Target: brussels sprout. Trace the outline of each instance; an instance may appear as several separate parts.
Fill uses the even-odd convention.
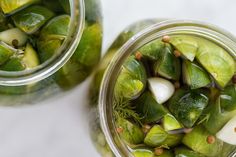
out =
[[[151,42],[140,48],[138,51],[141,52],[142,55],[147,58],[151,60],[156,60],[160,58],[162,49],[164,48],[165,44],[160,40],[155,40]]]
[[[31,69],[38,66],[40,64],[37,53],[30,44],[27,44],[26,48],[24,52],[24,58],[23,56],[22,61],[25,65],[27,69]]]
[[[144,140],[144,143],[149,146],[154,147],[159,147],[164,145],[165,146],[172,147],[177,145],[181,142],[183,135],[181,134],[168,134],[161,126],[157,125],[156,125],[151,128],[151,129],[147,134]]]
[[[235,117],[236,111],[236,93],[236,89],[235,85],[233,85],[226,88],[225,89],[216,100],[217,101],[212,102],[210,106],[209,104],[208,110],[207,108],[208,113],[206,113],[207,117],[207,121],[205,122],[204,123],[205,128],[206,127],[208,131],[214,134],[218,132],[234,115]]]
[[[226,50],[221,47],[220,47],[212,42],[209,41],[204,39],[201,39],[201,44],[199,47],[196,57],[198,61],[213,77],[218,85],[223,88],[226,86],[233,76],[236,71],[236,63],[232,56],[230,56]]]
[[[16,26],[25,32],[29,34],[35,33],[38,30],[50,19],[55,15],[53,12],[46,8],[41,6],[31,6],[13,15],[12,18]]]
[[[138,99],[134,101],[134,103],[136,106],[136,111],[139,113],[141,117],[143,117],[142,121],[146,123],[150,123],[160,121],[163,116],[167,114],[167,111],[161,104],[157,103],[153,97],[150,92],[144,92]]]
[[[174,155],[171,151],[167,150],[163,150],[163,153],[160,155],[155,155],[155,153],[151,150],[147,148],[137,148],[131,153],[135,156],[133,157],[174,157]]]
[[[9,59],[14,53],[14,52],[9,46],[2,42],[0,42],[0,65],[4,64],[5,62],[9,60]]]
[[[90,26],[87,26],[84,31],[80,43],[73,56],[72,59],[77,61],[82,64],[88,66],[92,66],[97,65],[100,59],[101,45],[100,43],[102,42],[102,29],[100,24],[97,23]],[[94,42],[95,41],[97,42]]]
[[[121,130],[122,131],[118,132],[122,139],[124,139],[127,144],[136,145],[142,143],[144,138],[144,134],[139,126],[136,125],[132,123],[127,120],[120,117],[118,117],[116,123],[117,121],[116,125],[118,129],[119,127]]]
[[[206,71],[196,64],[188,61],[184,61],[182,66],[183,70],[183,79],[186,83],[188,85],[192,88],[190,89],[195,89],[199,88],[204,87],[210,84],[211,82],[210,78]]]
[[[0,40],[8,44],[9,45],[16,46],[16,47],[20,46],[24,46],[26,44],[28,37],[24,32],[17,28],[11,28],[13,29],[9,29],[2,32],[0,32]]]
[[[226,157],[227,156],[228,157],[234,150],[235,152],[236,146],[234,145],[229,145],[231,144],[224,143],[221,153],[217,156],[220,157]]]
[[[200,40],[192,36],[182,35],[174,35],[176,36],[171,36],[171,38],[170,42],[175,48],[176,49],[181,52],[182,56],[187,59],[191,61],[193,61],[195,57],[199,46],[197,41]]]
[[[200,90],[190,90],[181,89],[177,90],[173,97],[170,100],[168,104],[171,112],[185,127],[191,128],[197,121],[208,104],[208,98],[206,93]]]
[[[166,102],[166,101],[170,99],[170,97],[174,94],[175,88],[173,84],[167,80],[160,78],[156,77],[154,78],[150,78],[148,79],[149,87],[150,90],[154,96],[155,100],[159,103],[162,104]]]
[[[163,119],[163,127],[165,131],[168,131],[175,130],[183,128],[183,126],[177,121],[175,117],[170,114],[166,114]]]
[[[70,18],[70,16],[66,15],[61,15],[59,16],[58,16],[49,21],[49,22],[46,26],[45,25],[41,31],[40,36],[37,42],[37,46],[41,62],[44,62],[54,55],[58,51],[66,37],[68,33]]]
[[[132,153],[134,156],[135,157],[154,157],[155,156],[152,150],[143,148],[139,149],[135,149]]]
[[[162,49],[161,53],[161,57],[160,60],[157,61],[154,67],[155,74],[158,75],[159,75],[168,79],[178,80],[180,79],[181,69],[180,61],[173,53],[173,48],[169,45],[165,44],[167,45]]]
[[[193,130],[193,131],[185,135],[182,141],[185,145],[197,152],[202,154],[206,156],[213,157],[217,156],[222,150],[223,144],[223,142],[217,139],[215,139],[214,143],[209,143],[207,139],[208,139],[209,135],[210,136],[212,135],[202,126],[196,126]]]
[[[189,149],[184,147],[179,147],[181,148],[176,148],[175,151],[175,157],[205,157],[205,156],[201,154]]]
[[[28,6],[29,5],[40,2],[40,0],[1,0],[0,3],[1,8],[4,13],[7,14],[12,14],[21,9]]]
[[[22,59],[23,58],[17,57],[13,57],[8,61],[4,64],[5,65],[0,66],[0,69],[4,71],[22,71],[26,69],[26,66],[23,64]]]
[[[136,98],[141,95],[142,92],[145,88],[146,82],[146,78],[147,78],[145,69],[142,63],[137,61],[133,56],[130,56],[124,64],[122,68],[122,70],[117,80],[115,87],[115,96],[118,97],[124,97],[128,99],[132,99]]]

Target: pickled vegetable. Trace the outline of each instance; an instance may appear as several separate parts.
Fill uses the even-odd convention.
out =
[[[191,90],[179,89],[171,99],[169,103],[169,108],[172,114],[186,127],[191,128],[197,121],[208,104],[208,98],[206,93],[205,95],[205,92]]]
[[[206,156],[213,157],[217,156],[221,151],[223,146],[223,142],[217,139],[215,139],[214,143],[209,144],[207,140],[207,139],[211,134],[201,126],[196,126],[193,131],[188,134],[185,135],[183,139],[183,143],[190,148],[197,152],[202,154]]]
[[[144,140],[144,143],[149,146],[154,147],[166,146],[171,147],[175,146],[181,143],[181,142],[183,135],[179,134],[168,134],[161,126],[157,125],[156,125],[152,127],[152,128],[147,134]]]
[[[48,9],[44,7],[40,6],[31,6],[13,15],[12,18],[16,26],[25,32],[29,34],[35,33],[37,31],[50,19],[54,16],[54,13]]]

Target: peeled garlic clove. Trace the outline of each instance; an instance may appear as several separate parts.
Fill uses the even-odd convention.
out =
[[[163,104],[165,102],[173,95],[175,90],[174,85],[169,81],[161,78],[155,77],[157,78],[152,78],[148,79],[149,87],[150,90],[154,96],[154,97],[159,104]]]
[[[227,143],[232,145],[236,145],[236,116],[230,120],[220,131],[216,134],[217,138]]]
[[[0,32],[0,40],[8,44],[9,45],[18,46],[22,46],[26,44],[28,37],[24,32],[17,28],[13,28],[2,32]]]

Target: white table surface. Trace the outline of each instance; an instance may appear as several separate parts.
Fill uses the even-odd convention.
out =
[[[65,97],[52,101],[47,101],[40,104],[29,107],[17,108],[0,108],[0,157],[99,157],[90,140],[86,110],[86,100],[84,100],[88,87],[89,79],[81,85]],[[104,51],[108,46],[114,37],[125,27],[135,21],[146,18],[189,18],[207,21],[218,25],[236,34],[236,24],[235,20],[236,12],[236,0],[102,0],[102,3],[104,15],[104,26],[105,30],[104,35]]]

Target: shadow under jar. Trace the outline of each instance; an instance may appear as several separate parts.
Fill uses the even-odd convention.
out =
[[[99,0],[20,0],[2,0],[0,3],[1,8],[0,21],[0,105],[8,106],[15,105],[35,104],[41,101],[56,95],[62,94],[80,84],[89,75],[100,60],[102,40],[102,18],[100,4]]]
[[[156,156],[165,157],[196,157],[231,157],[235,155],[236,143],[236,83],[235,79],[236,75],[236,38],[229,33],[217,27],[202,22],[183,20],[169,20],[158,22],[151,26],[149,20],[134,25],[120,35],[108,51],[95,74],[92,86],[91,95],[94,101],[90,104],[99,104],[99,112],[100,124],[107,142],[115,156],[119,156],[152,157]],[[148,24],[151,27],[144,29]]]

